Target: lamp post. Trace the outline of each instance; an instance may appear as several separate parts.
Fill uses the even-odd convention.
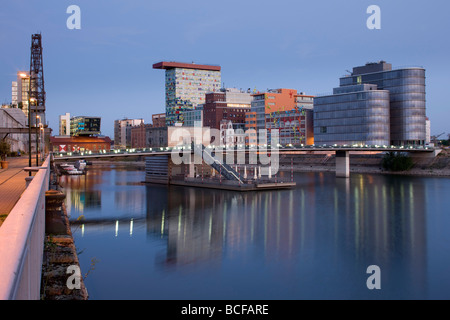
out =
[[[40,132],[40,136],[39,134],[42,148],[41,146],[41,159],[44,159],[45,154],[45,150],[44,131],[44,127],[42,123],[39,124]]]
[[[37,115],[37,109],[36,112],[36,121],[35,125],[36,131],[36,166],[39,166],[39,139],[40,133],[39,135],[38,119],[40,123],[40,117],[41,116]]]

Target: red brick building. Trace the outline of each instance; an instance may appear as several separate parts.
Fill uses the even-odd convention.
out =
[[[157,128],[161,127],[165,127],[166,125],[166,114],[164,113],[160,113],[162,114],[154,114],[152,115],[152,119],[153,127]]]
[[[147,128],[151,128],[154,126],[151,124],[147,124],[141,123],[141,124],[137,126],[133,126],[131,129],[131,148],[146,148],[148,144],[147,145],[146,136]]]
[[[56,152],[85,152],[87,151],[98,152],[102,150],[110,151],[111,147],[111,139],[108,137],[102,137],[80,136],[54,136],[50,138],[51,151]]]
[[[218,129],[220,129],[220,124],[222,120],[228,120],[235,124],[245,124],[245,116],[246,112],[250,111],[251,101],[251,94],[231,89],[222,89],[222,92],[215,92],[207,93],[205,97],[205,103],[203,109],[203,126]]]

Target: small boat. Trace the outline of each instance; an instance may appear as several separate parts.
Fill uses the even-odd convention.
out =
[[[59,165],[62,174],[75,175],[80,175],[85,174],[86,170],[86,162],[82,160],[80,160],[75,163],[76,164],[64,163]]]

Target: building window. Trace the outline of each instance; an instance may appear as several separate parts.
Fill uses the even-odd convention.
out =
[[[320,126],[320,133],[327,133],[327,127],[326,126],[322,126],[321,128]]]

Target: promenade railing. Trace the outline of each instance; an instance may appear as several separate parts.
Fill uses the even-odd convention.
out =
[[[1,275],[0,286],[0,300],[40,300],[41,276],[44,246],[45,228],[45,194],[49,187],[50,165],[50,155],[34,176],[32,180],[0,228],[0,271]]]

